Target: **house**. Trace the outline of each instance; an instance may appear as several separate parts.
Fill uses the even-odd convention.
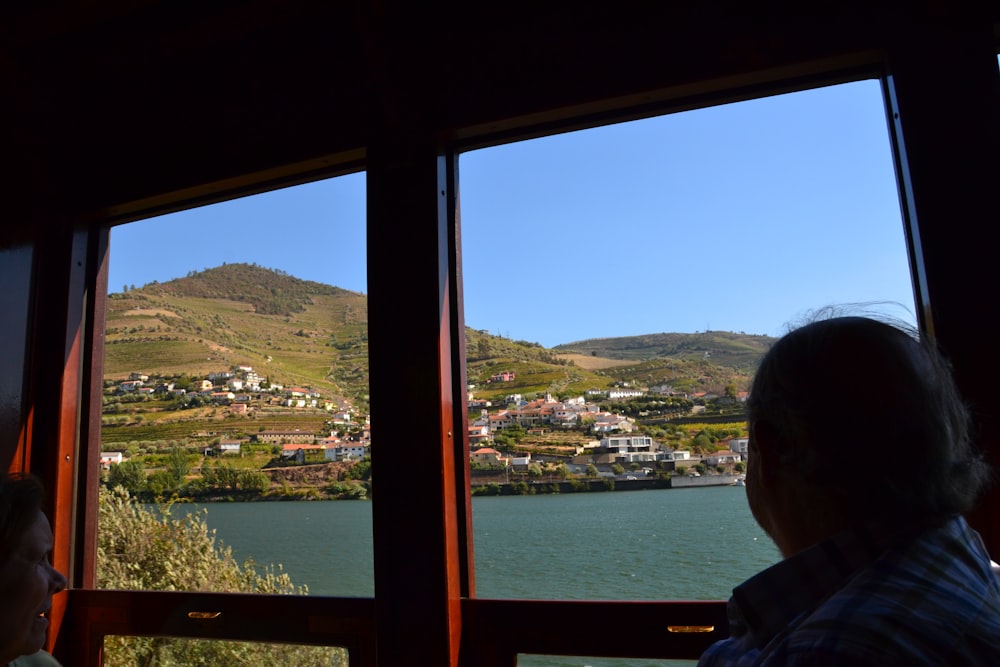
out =
[[[495,449],[488,447],[484,447],[470,452],[470,462],[474,463],[497,466],[502,464],[501,454]]]
[[[642,435],[615,435],[604,438],[600,441],[600,454],[597,458],[598,462],[633,463],[672,460],[671,454],[663,448],[651,437]]]
[[[350,412],[341,410],[330,415],[329,421],[333,424],[352,424],[352,415]]]
[[[503,382],[510,382],[514,381],[515,377],[515,373],[512,371],[508,372],[502,372],[495,374],[488,379],[486,383]]]
[[[748,451],[748,438],[735,438],[728,441],[730,451],[745,455]]]
[[[491,433],[515,426],[518,423],[513,413],[504,410],[489,416],[489,427]]]
[[[248,414],[248,405],[245,403],[232,403],[229,408],[231,414],[237,414],[244,415]]]
[[[521,471],[526,470],[531,462],[531,455],[529,453],[523,456],[511,457],[509,460],[509,465],[514,468]]]
[[[218,444],[211,450],[214,455],[239,455],[241,452],[241,440],[220,440]]]
[[[133,392],[143,385],[143,380],[138,380],[134,380],[124,381],[119,384],[118,388],[121,393]]]
[[[206,392],[210,391],[214,388],[214,384],[211,380],[206,379],[197,381],[194,384],[195,391],[202,392]]]
[[[290,459],[300,464],[309,463],[323,463],[326,459],[325,451],[327,446],[319,444],[303,443],[286,443],[282,445],[282,449],[281,458]]]
[[[468,438],[470,447],[474,447],[490,439],[490,429],[488,425],[482,424],[477,425],[471,425],[468,429]]]
[[[632,432],[635,427],[634,422],[624,416],[608,413],[600,413],[595,416],[595,420],[591,430],[597,433],[605,433],[615,431]]]
[[[739,453],[728,451],[723,451],[721,452],[716,452],[705,457],[704,462],[708,465],[713,466],[731,464],[742,461],[742,457]]]
[[[136,372],[131,372],[128,380],[138,380],[142,382],[145,382],[149,380],[149,376],[148,375]]]
[[[105,470],[110,469],[110,465],[117,465],[123,462],[123,452],[102,452],[100,455],[100,467]]]
[[[367,453],[368,449],[366,445],[347,443],[339,443],[332,446],[327,446],[325,450],[325,460],[332,461],[342,461],[357,460],[363,458]]]

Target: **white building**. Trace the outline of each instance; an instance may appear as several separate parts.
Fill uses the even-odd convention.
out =
[[[730,451],[745,455],[748,453],[748,438],[736,438],[728,441]]]

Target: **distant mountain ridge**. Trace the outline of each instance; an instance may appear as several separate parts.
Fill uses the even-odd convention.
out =
[[[634,336],[591,339],[558,345],[551,349],[561,353],[594,354],[605,358],[642,361],[659,358],[672,358],[692,360],[711,358],[715,364],[736,367],[753,366],[777,339],[768,336],[720,331],[706,331],[699,333],[663,333]]]
[[[224,264],[163,283],[155,282],[109,295],[106,315],[105,380],[120,379],[133,372],[161,375],[200,376],[248,364],[275,383],[313,387],[327,395],[341,396],[366,403],[368,391],[368,317],[367,295],[299,278],[252,264]],[[534,342],[509,340],[467,327],[467,375],[478,396],[501,396],[512,393],[573,392],[606,388],[616,382],[673,383],[689,389],[718,387],[732,382],[742,387],[773,338],[715,331],[696,334],[660,334],[579,341],[547,349]],[[574,362],[573,354],[616,361],[596,370]],[[491,385],[489,379],[500,371],[515,372],[516,381]]]

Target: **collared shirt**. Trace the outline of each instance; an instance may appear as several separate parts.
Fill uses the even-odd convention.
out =
[[[1000,583],[980,537],[960,516],[900,542],[883,533],[861,530],[846,532],[809,548],[761,572],[734,589],[728,604],[731,637],[712,645],[700,659],[698,667],[804,665],[928,665],[1000,665]]]

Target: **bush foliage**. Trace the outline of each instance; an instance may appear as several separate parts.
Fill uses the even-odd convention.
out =
[[[290,595],[307,595],[308,588],[294,585],[280,565],[260,567],[250,559],[239,564],[229,548],[221,544],[205,523],[205,510],[174,517],[170,503],[155,510],[136,502],[123,487],[99,490],[99,513],[97,586],[106,589],[225,592]],[[153,637],[116,637],[105,638],[103,664],[107,667],[179,667],[183,665],[241,666],[278,665],[348,667],[347,651],[341,648]]]

